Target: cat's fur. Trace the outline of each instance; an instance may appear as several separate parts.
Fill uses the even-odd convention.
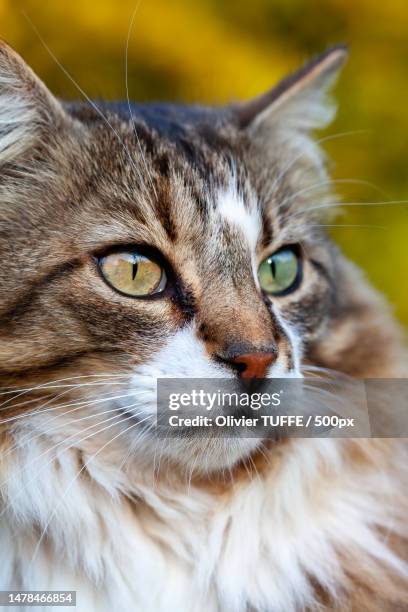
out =
[[[259,448],[259,441],[186,441],[178,447],[167,446],[127,418],[132,409],[148,419],[153,414],[157,376],[189,377],[235,376],[217,357],[234,344],[256,350],[274,341],[280,352],[269,376],[299,376],[310,364],[359,377],[399,377],[406,373],[399,331],[383,301],[326,236],[321,206],[333,200],[321,152],[309,132],[330,122],[333,112],[325,94],[345,56],[344,48],[334,48],[257,100],[221,109],[164,105],[65,104],[57,101],[17,55],[4,43],[0,50],[0,379],[2,387],[0,433],[1,516],[0,521],[0,589],[77,589],[80,612],[289,612],[297,610],[407,610],[407,453],[403,440],[292,439]],[[94,256],[110,245],[148,244],[166,258],[174,273],[171,293],[150,301],[125,298],[109,289],[96,270]],[[302,243],[305,277],[292,295],[268,300],[261,295],[256,279],[257,263],[283,244]]]

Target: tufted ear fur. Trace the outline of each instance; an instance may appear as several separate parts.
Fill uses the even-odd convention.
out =
[[[39,142],[47,129],[57,125],[63,118],[64,112],[60,104],[17,53],[10,48],[6,43],[0,41],[0,165],[13,161]]]
[[[264,137],[267,129],[278,125],[283,129],[292,132],[306,132],[318,128],[323,128],[334,118],[335,108],[330,102],[327,95],[328,91],[333,84],[339,71],[348,56],[346,47],[340,45],[328,50],[282,81],[276,86],[264,94],[234,107],[235,116],[239,126],[248,129],[252,132],[262,132]]]

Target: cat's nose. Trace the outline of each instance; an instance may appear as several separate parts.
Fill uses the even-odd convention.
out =
[[[244,379],[265,378],[269,368],[276,360],[278,355],[277,350],[273,350],[266,352],[250,352],[234,356],[227,359],[222,359],[223,362],[236,370],[239,376]]]
[[[232,362],[243,366],[239,374],[243,378],[249,379],[256,378],[264,378],[271,364],[275,361],[277,356],[276,352],[270,352],[266,353],[247,353],[234,358]]]

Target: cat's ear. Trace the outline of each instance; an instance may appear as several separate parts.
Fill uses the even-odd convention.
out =
[[[20,156],[31,147],[40,142],[43,135],[64,118],[64,110],[57,100],[23,60],[9,45],[0,40],[0,164],[11,161]]]
[[[233,107],[236,120],[240,128],[258,132],[265,132],[271,127],[276,126],[292,131],[301,131],[305,132],[315,129],[325,127],[333,119],[335,111],[334,106],[328,98],[327,94],[335,80],[339,70],[347,59],[347,48],[342,45],[330,49],[310,62],[293,74],[288,76],[273,88],[261,96]]]

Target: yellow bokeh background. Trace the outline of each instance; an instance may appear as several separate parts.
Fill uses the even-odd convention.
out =
[[[339,106],[338,118],[325,134],[353,132],[325,143],[325,148],[334,161],[333,174],[337,179],[354,179],[374,184],[338,182],[337,191],[347,202],[372,202],[408,200],[407,170],[408,149],[408,4],[406,0],[245,0],[139,0],[83,0],[58,0],[48,3],[37,0],[14,1],[0,0],[0,35],[19,51],[54,92],[65,99],[79,98],[80,94],[42,44],[35,29],[89,97],[122,100],[125,96],[125,47],[132,15],[137,7],[129,44],[128,71],[130,97],[137,100],[197,101],[215,103],[249,97],[266,89],[309,57],[338,42],[350,43],[351,56],[336,90]],[[408,204],[389,204],[378,206],[349,206],[335,222],[342,226],[331,229],[345,252],[364,269],[372,282],[387,295],[400,319],[408,325]]]

